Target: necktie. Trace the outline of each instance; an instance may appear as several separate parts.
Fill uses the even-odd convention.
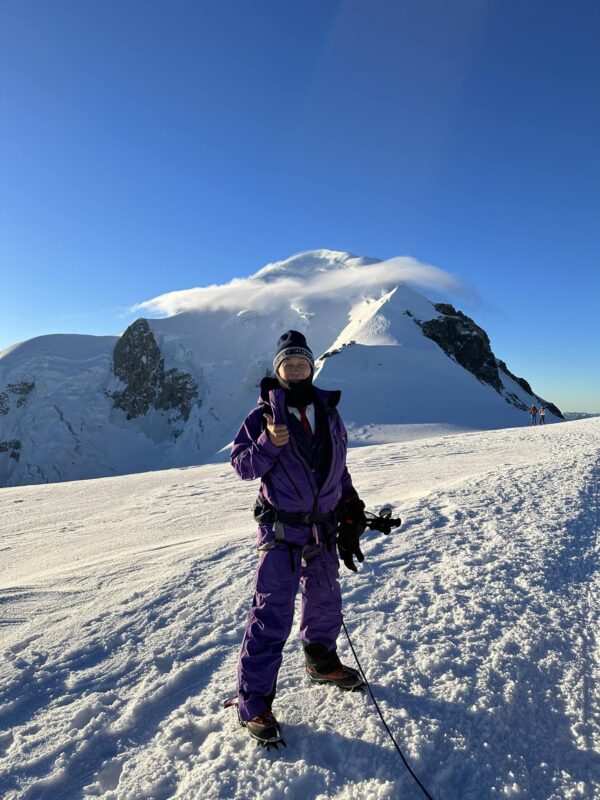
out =
[[[299,407],[300,415],[300,420],[302,425],[304,429],[308,434],[309,436],[313,437],[313,432],[309,421],[306,415],[306,406],[301,406],[303,407]]]

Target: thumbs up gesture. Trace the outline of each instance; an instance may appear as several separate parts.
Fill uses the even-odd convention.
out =
[[[270,441],[274,444],[279,447],[286,445],[289,441],[289,431],[286,425],[275,425],[273,418],[270,414],[266,413],[264,415],[267,421],[266,431]]]

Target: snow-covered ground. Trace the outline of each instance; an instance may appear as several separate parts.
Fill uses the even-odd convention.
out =
[[[335,798],[349,800],[421,797],[382,728],[368,695],[309,685],[303,673],[301,650],[295,636],[287,645],[275,709],[284,726],[288,749],[268,752],[256,747],[222,703],[234,690],[235,664],[252,590],[256,554],[250,509],[257,486],[240,482],[226,463],[72,483],[10,488],[0,490],[0,659],[0,795],[7,800],[74,800],[101,796],[106,800]],[[406,522],[390,537],[369,533],[364,536],[366,560],[358,575],[341,572],[346,622],[364,668],[388,722],[419,776],[438,800],[599,798],[600,794],[600,511],[600,419],[549,426],[466,433],[355,448],[348,458],[353,479],[371,509],[391,501]],[[342,636],[339,649],[349,664],[353,659]]]

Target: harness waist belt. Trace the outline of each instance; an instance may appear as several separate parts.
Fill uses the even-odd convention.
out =
[[[337,521],[337,515],[335,510],[328,512],[290,512],[277,509],[270,504],[259,494],[254,506],[254,518],[259,522],[264,522],[273,523],[280,522],[294,525],[307,526],[311,526],[315,524],[321,524],[330,521]]]

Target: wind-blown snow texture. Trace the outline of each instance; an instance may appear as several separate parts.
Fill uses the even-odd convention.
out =
[[[504,372],[502,395],[451,358],[416,323],[439,316],[431,302],[404,283],[390,283],[389,271],[377,259],[359,259],[349,254],[321,249],[266,266],[253,276],[228,287],[210,287],[177,294],[191,297],[189,309],[162,319],[150,319],[132,339],[130,360],[116,367],[112,356],[119,338],[66,335],[43,336],[14,346],[0,354],[0,486],[74,480],[201,464],[221,458],[218,454],[233,439],[242,419],[257,399],[259,381],[271,367],[277,336],[290,327],[304,332],[316,356],[331,354],[318,363],[318,381],[324,388],[343,388],[343,412],[351,442],[371,444],[411,439],[442,432],[498,428],[529,424],[526,408],[538,400]],[[176,403],[177,386],[189,387],[185,402]],[[123,398],[137,394],[129,414]],[[554,423],[558,419],[548,412],[546,420]],[[145,341],[150,350],[137,351]],[[129,364],[131,384],[125,383]]]
[[[287,644],[275,708],[285,728],[288,749],[269,753],[257,748],[221,702],[234,691],[235,665],[251,594],[256,556],[250,509],[257,485],[239,482],[227,464],[80,482],[4,489],[0,494],[0,619],[2,627],[0,686],[0,795],[8,800],[73,800],[96,797],[112,800],[333,798],[348,800],[421,797],[379,723],[368,696],[307,684],[297,637]],[[600,419],[549,426],[479,432],[352,449],[349,462],[354,481],[371,509],[391,501],[405,520],[402,530],[389,536],[364,535],[366,560],[358,575],[342,572],[345,618],[361,660],[388,721],[418,774],[439,800],[487,800],[491,798],[576,799],[600,797],[600,608]],[[342,656],[352,663],[346,642],[339,640]]]

